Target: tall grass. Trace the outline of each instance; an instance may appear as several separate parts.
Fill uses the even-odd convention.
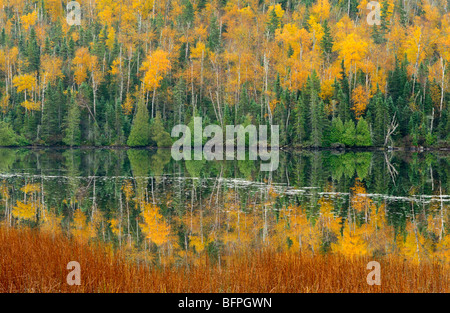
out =
[[[216,262],[213,264],[207,260],[202,264],[194,266],[151,268],[127,261],[124,255],[109,252],[107,247],[84,244],[66,238],[29,229],[14,229],[0,228],[0,292],[287,292],[291,293],[304,292],[450,292],[449,272],[441,264],[428,264],[415,265],[393,256],[384,257],[378,260],[381,264],[381,286],[369,286],[366,281],[369,271],[365,268],[370,259],[366,258],[347,259],[336,255],[306,255],[265,250],[238,254],[225,258],[220,265]],[[66,277],[70,271],[65,268],[70,261],[78,261],[81,266],[81,286],[71,286],[66,283]]]

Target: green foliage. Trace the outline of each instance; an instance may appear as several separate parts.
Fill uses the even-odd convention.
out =
[[[8,122],[0,121],[0,146],[23,146],[27,144],[29,143],[23,138],[23,137],[16,134]]]
[[[344,131],[342,135],[341,140],[344,145],[348,147],[352,147],[355,145],[356,135],[356,131],[354,122],[351,120],[347,120],[344,124]]]
[[[80,109],[73,97],[69,103],[69,107],[68,114],[64,122],[64,135],[63,142],[67,145],[72,146],[76,146],[80,145],[81,141],[81,129],[80,131],[81,114]]]
[[[368,123],[362,118],[360,118],[357,124],[356,129],[356,140],[355,144],[358,146],[363,147],[372,146],[372,141]]]
[[[150,131],[152,140],[156,143],[158,147],[171,147],[172,143],[172,141],[171,137],[169,133],[165,131],[159,112],[157,112],[155,117],[150,127]]]
[[[132,125],[130,134],[127,141],[127,144],[132,147],[146,146],[150,145],[151,141],[150,134],[149,113],[147,107],[142,100],[138,102],[137,108],[137,112],[133,120],[133,124]]]

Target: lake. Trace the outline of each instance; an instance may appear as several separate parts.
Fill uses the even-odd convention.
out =
[[[229,255],[245,250],[256,251],[268,245],[280,251],[305,252],[315,254],[340,253],[347,256],[360,255],[376,256],[397,254],[414,262],[435,259],[450,262],[450,238],[448,234],[450,154],[445,152],[351,152],[339,153],[331,151],[280,152],[280,164],[276,172],[261,172],[258,161],[173,161],[169,150],[83,149],[13,149],[1,148],[0,153],[0,209],[1,223],[8,226],[40,228],[44,232],[63,233],[80,241],[100,242],[125,251],[131,259],[156,266],[204,262],[205,258],[219,263]]]

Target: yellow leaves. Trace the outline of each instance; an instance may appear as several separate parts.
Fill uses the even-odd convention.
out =
[[[28,14],[21,17],[21,21],[22,25],[27,32],[28,30],[28,29],[36,23],[37,19],[37,13],[36,11],[32,11],[34,12]]]
[[[416,64],[420,64],[424,59],[426,55],[425,53],[425,49],[423,45],[423,38],[422,40],[423,34],[421,26],[410,26],[408,30],[408,36],[406,36],[403,45],[404,52],[406,55],[407,59],[412,65]]]
[[[442,262],[444,262],[448,264],[450,264],[450,235],[446,235],[436,246],[436,247],[435,251],[433,255]]]
[[[342,237],[339,238],[338,243],[331,243],[332,251],[337,252],[347,257],[351,258],[357,256],[365,256],[370,254],[370,250],[367,242],[364,238],[364,228],[355,227],[352,231],[348,221],[345,224]]]
[[[299,30],[295,24],[285,24],[282,30],[277,29],[275,33],[275,39],[284,43],[286,51],[290,46],[293,50],[292,59],[300,59],[300,62],[303,58],[303,54],[311,48],[312,41],[311,40],[311,34],[307,32],[304,28],[300,29]]]
[[[4,200],[8,200],[10,198],[9,189],[9,188],[6,181],[4,180],[0,185],[0,194]]]
[[[270,15],[270,14],[274,9],[275,13],[275,14],[278,19],[279,22],[280,20],[278,27],[280,26],[282,17],[283,17],[285,12],[284,11],[281,6],[281,4],[277,4],[274,6],[269,6],[268,15],[269,17]]]
[[[110,224],[110,228],[113,234],[115,234],[117,236],[121,234],[121,224],[118,218],[113,218],[108,221]]]
[[[329,0],[318,0],[316,4],[313,5],[311,11],[313,15],[315,15],[316,18],[320,18],[320,20],[323,20],[328,19],[330,12],[330,3],[327,1]]]
[[[85,81],[88,75],[88,70],[90,71],[93,84],[98,84],[102,79],[102,73],[99,68],[98,60],[97,56],[90,54],[87,47],[82,47],[77,49],[75,56],[72,62],[72,70],[74,70],[74,74],[75,82],[79,85]]]
[[[10,95],[5,95],[1,98],[0,103],[0,112],[4,114],[6,114],[8,111],[9,107],[9,103]]]
[[[75,82],[79,85],[85,81],[87,77],[87,69],[90,63],[90,54],[87,47],[82,47],[76,50],[75,56],[72,62],[73,65],[72,68],[74,71]]]
[[[108,72],[112,75],[116,75],[121,73],[120,69],[121,61],[119,58],[115,58],[117,59],[114,59],[111,66],[111,70]]]
[[[134,102],[130,94],[127,94],[125,101],[122,104],[122,109],[124,114],[127,115],[131,115],[133,114]]]
[[[333,83],[334,85],[334,81],[333,79],[329,79],[324,81],[323,80],[321,88],[320,97],[324,100],[331,99],[332,95],[333,97],[334,90]],[[331,114],[332,113],[330,109],[327,114]]]
[[[357,33],[351,33],[345,37],[340,41],[335,43],[333,47],[333,51],[338,51],[341,61],[343,58],[345,67],[349,69],[353,66],[358,66],[361,61],[367,55],[368,51],[368,43],[364,40]]]
[[[407,234],[405,242],[400,236],[398,245],[400,250],[400,255],[413,262],[417,264],[422,262],[428,259],[430,250],[429,248],[429,244],[422,234],[418,230],[416,225],[410,222],[408,222],[406,229]]]
[[[311,32],[313,36],[315,43],[315,49],[318,49],[320,45],[319,44],[321,41],[324,35],[324,31],[322,25],[318,22],[316,17],[312,15],[311,15],[308,21],[308,23],[310,26]]]
[[[352,96],[353,106],[350,108],[354,111],[356,119],[358,120],[361,118],[365,111],[367,107],[367,105],[369,101],[369,93],[360,85],[358,85],[352,92]]]
[[[40,191],[40,187],[41,188],[39,183],[32,184],[28,183],[30,184],[27,184],[23,187],[20,190],[25,193],[28,194],[32,193],[36,193]]]
[[[106,42],[105,41],[107,47],[111,50],[113,49],[115,40],[115,30],[114,28],[110,26],[108,29],[107,39]]]
[[[36,219],[36,215],[37,207],[38,207],[35,203],[31,202],[29,203],[25,203],[21,201],[17,201],[16,206],[13,207],[12,211],[12,215],[16,218],[23,219],[21,220],[35,221]]]
[[[150,240],[158,246],[160,246],[166,243],[170,240],[170,233],[171,229],[169,224],[165,221],[162,215],[160,214],[159,209],[155,204],[149,203],[144,203],[142,206],[142,210],[141,215],[144,223],[139,223],[143,233],[146,234],[146,238]]]
[[[32,91],[35,87],[36,83],[36,79],[35,75],[29,74],[22,74],[24,75],[15,76],[13,80],[13,86],[17,88],[17,92],[28,91]]]
[[[125,181],[122,187],[123,188],[121,188],[125,195],[126,201],[130,201],[134,193],[133,188],[132,182],[130,180],[126,180],[128,181]],[[128,95],[127,98],[128,100]]]
[[[168,57],[169,53],[160,49],[158,49],[147,56],[146,61],[144,61],[140,69],[140,70],[144,72],[144,76],[142,80],[144,84],[144,89],[151,91],[155,90],[159,87],[164,75],[171,69],[171,65],[170,61]]]
[[[199,41],[196,46],[191,51],[190,57],[193,59],[199,59],[204,58],[207,53],[206,52],[206,47],[204,43]]]
[[[41,103],[39,102],[37,102],[26,100],[25,101],[21,103],[21,107],[22,106],[28,111],[40,111],[41,109]]]
[[[41,231],[53,234],[57,234],[61,232],[61,222],[63,217],[61,216],[57,216],[54,211],[50,210],[49,211],[45,210],[41,210],[42,214],[40,229]]]
[[[62,69],[62,59],[59,57],[51,55],[46,54],[41,57],[41,75],[44,79],[43,78],[43,83],[47,84],[48,83],[54,84],[58,78],[63,78],[64,76],[61,69]]]
[[[360,178],[356,178],[354,187],[351,188],[353,194],[351,198],[351,204],[354,209],[359,212],[368,210],[370,204],[372,204],[372,200],[367,197],[366,194],[366,188],[365,188],[363,183],[358,179]]]

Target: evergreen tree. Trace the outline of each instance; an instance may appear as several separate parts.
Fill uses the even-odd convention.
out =
[[[221,37],[218,21],[216,15],[211,18],[209,29],[208,43],[208,47],[211,51],[215,51],[220,48],[220,35]]]
[[[323,28],[324,34],[321,40],[320,45],[322,49],[322,52],[326,60],[327,60],[329,63],[332,52],[333,44],[333,37],[332,37],[330,28],[328,25],[328,23],[326,19],[323,24]]]
[[[344,131],[342,135],[342,139],[341,139],[343,144],[348,147],[352,147],[355,145],[356,133],[355,125],[353,121],[351,120],[347,120],[344,124]]]
[[[365,147],[370,146],[372,146],[372,141],[368,123],[361,117],[358,121],[356,128],[356,145],[359,146]]]
[[[344,125],[340,117],[339,117],[332,119],[332,124],[330,134],[330,142],[333,143],[342,143],[342,138],[344,131]]]
[[[146,146],[150,145],[150,134],[149,113],[147,107],[143,101],[144,100],[140,100],[137,105],[137,111],[133,121],[130,134],[127,141],[127,144],[132,147]]]
[[[81,144],[81,131],[80,129],[81,115],[79,107],[74,98],[72,96],[69,106],[68,114],[64,121],[64,136],[63,141],[66,145],[73,146],[77,146]]]
[[[169,133],[165,131],[161,118],[159,110],[156,114],[156,116],[153,120],[150,127],[150,131],[152,140],[156,143],[158,147],[171,147],[172,143],[171,137]]]

